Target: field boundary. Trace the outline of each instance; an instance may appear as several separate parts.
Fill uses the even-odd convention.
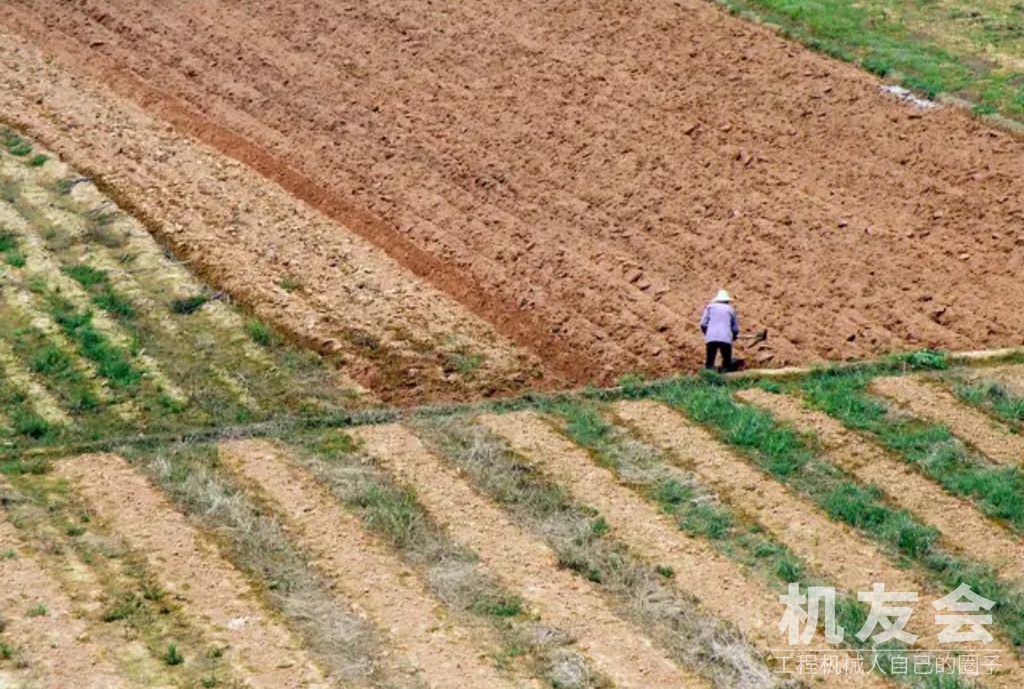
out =
[[[41,446],[22,449],[0,449],[0,463],[13,460],[41,460],[79,454],[110,452],[122,448],[181,442],[216,442],[271,437],[290,432],[324,429],[339,429],[465,414],[514,411],[576,401],[616,401],[626,398],[646,397],[674,381],[703,374],[691,374],[650,380],[627,376],[620,378],[619,385],[604,387],[590,386],[553,392],[530,392],[514,397],[475,402],[418,405],[410,407],[380,406],[326,414],[289,414],[253,423],[188,428],[178,431],[126,435],[53,446]],[[929,368],[915,363],[915,352],[876,360],[863,360],[803,367],[741,371],[724,375],[711,374],[716,378],[753,384],[798,378],[821,371],[848,371],[884,366],[887,375],[901,375]],[[983,366],[1024,361],[1024,347],[958,352],[922,352],[926,356],[940,357],[944,365]]]

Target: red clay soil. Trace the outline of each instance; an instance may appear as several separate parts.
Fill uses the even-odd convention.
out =
[[[695,366],[701,344],[695,325],[705,301],[721,286],[733,291],[746,328],[771,328],[769,347],[750,356],[775,366],[925,346],[959,349],[1020,345],[1024,321],[1024,140],[992,130],[952,107],[921,111],[880,92],[877,79],[819,55],[697,0],[506,3],[489,0],[381,1],[191,0],[173,3],[144,0],[8,0],[0,24],[172,121],[176,127],[242,160],[358,232],[418,274],[493,322],[499,331],[543,357],[551,370],[581,382],[639,369],[657,373]]]

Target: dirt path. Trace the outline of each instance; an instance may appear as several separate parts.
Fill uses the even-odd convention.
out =
[[[704,2],[602,0],[584,5],[399,0],[359,3],[197,0],[173,4],[132,0],[90,0],[56,7],[48,0],[11,0],[0,23],[25,34],[72,69],[88,72],[190,134],[237,157],[348,226],[514,339],[578,378],[606,377],[639,367],[663,372],[696,365],[699,344],[693,321],[716,286],[730,287],[739,297],[744,322],[776,333],[763,354],[778,363],[858,356],[927,345],[951,350],[1021,343],[1024,295],[1017,268],[1024,246],[1015,230],[1024,215],[1023,143],[947,107],[923,112],[880,92],[878,79],[794,44]],[[325,250],[307,243],[295,269],[313,274],[324,264]],[[283,246],[284,233],[270,228],[255,235]],[[26,120],[39,110],[29,99]]]
[[[240,163],[175,132],[130,101],[51,62],[23,39],[0,30],[0,120],[10,119],[31,132],[135,214],[201,276],[311,348],[343,357],[345,371],[366,387],[383,392],[390,402],[516,390],[529,380],[540,366],[478,317],[416,277],[349,230],[345,222],[330,219]],[[481,356],[472,380],[445,370],[446,355],[459,351]],[[280,285],[289,276],[301,285],[289,291]]]
[[[292,535],[300,546],[314,554],[318,568],[328,576],[342,596],[363,610],[386,631],[393,643],[391,647],[413,666],[417,674],[433,688],[472,689],[479,687],[511,688],[517,684],[496,673],[491,658],[496,650],[494,635],[484,628],[464,629],[446,621],[441,604],[431,596],[414,571],[367,533],[359,519],[341,508],[333,498],[306,473],[294,465],[279,448],[265,441],[243,441],[221,444],[219,457],[253,487],[270,497],[294,528]]]
[[[544,622],[573,633],[582,652],[592,661],[596,670],[609,677],[622,689],[679,689],[708,686],[706,682],[688,671],[679,668],[653,647],[640,630],[615,616],[592,584],[558,566],[557,558],[548,546],[515,526],[506,514],[475,492],[453,467],[431,454],[411,432],[401,426],[387,425],[359,429],[359,436],[366,442],[365,449],[399,480],[414,487],[420,500],[435,519],[445,527],[454,539],[477,553],[483,566],[502,583],[522,596],[529,606],[539,607]]]
[[[480,417],[479,422],[511,443],[512,448],[568,489],[577,501],[597,509],[611,526],[611,533],[652,563],[672,566],[680,588],[693,595],[713,614],[730,622],[755,641],[762,650],[787,648],[788,641],[777,625],[780,618],[779,594],[745,573],[739,566],[701,541],[685,534],[674,521],[620,482],[613,472],[594,464],[588,453],[559,434],[544,420],[530,412]],[[845,687],[883,687],[887,685],[874,675],[831,674],[815,678],[824,686]],[[738,600],[744,601],[742,606],[735,605]]]
[[[1018,580],[1024,577],[1024,543],[981,515],[970,502],[947,494],[937,485],[906,464],[887,456],[883,449],[855,433],[846,430],[841,423],[828,415],[803,406],[799,399],[790,396],[773,394],[754,388],[736,394],[740,400],[766,409],[779,419],[793,424],[801,430],[816,433],[827,449],[826,459],[852,473],[860,483],[875,485],[884,491],[888,500],[899,507],[908,510],[924,522],[934,526],[942,532],[945,547],[965,553],[969,557],[993,565],[1002,577]]]
[[[215,546],[208,541],[154,488],[124,460],[112,455],[86,455],[60,461],[56,466],[56,473],[72,482],[115,533],[123,537],[133,549],[144,555],[158,581],[184,609],[190,620],[207,635],[211,644],[222,646],[237,675],[252,689],[323,689],[328,684],[289,632],[268,614],[257,601],[253,590],[238,571],[221,558]]]
[[[910,376],[875,378],[870,385],[871,390],[892,400],[915,415],[945,425],[955,434],[995,462],[1007,464],[1024,464],[1024,437],[1010,432],[1010,428],[989,416],[958,401],[955,396],[939,387]]]
[[[79,689],[127,689],[129,685],[119,675],[110,657],[110,651],[91,640],[89,626],[97,621],[82,618],[67,594],[54,579],[24,549],[17,532],[0,509],[0,550],[16,553],[14,557],[0,556],[0,607],[4,624],[0,637],[28,666],[23,670],[8,670],[0,667],[0,686],[18,686],[25,681],[38,682],[40,687],[75,687]],[[45,610],[42,615],[28,616],[28,610],[41,605]]]

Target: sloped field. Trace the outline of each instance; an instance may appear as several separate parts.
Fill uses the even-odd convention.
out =
[[[272,328],[234,308],[224,295],[204,285],[158,245],[141,224],[110,201],[93,184],[17,133],[4,129],[0,151],[0,411],[0,433],[6,448],[175,430],[209,428],[268,419],[286,409],[307,413],[332,413],[357,403],[363,389],[319,358],[287,346]]]
[[[57,142],[68,115],[91,109],[85,74],[184,132],[238,159],[339,222],[302,237],[288,224],[250,224],[233,234],[182,225],[167,236],[210,275],[241,290],[251,279],[250,297],[299,333],[341,331],[326,320],[338,303],[316,303],[317,295],[355,294],[337,263],[339,244],[354,232],[539,359],[548,381],[607,382],[632,371],[663,374],[694,368],[700,359],[695,323],[705,302],[719,286],[734,290],[748,331],[770,327],[771,340],[747,356],[769,365],[873,356],[917,348],[971,349],[1021,345],[1024,293],[1021,281],[1024,151],[1020,138],[990,128],[952,107],[921,109],[883,92],[880,79],[817,54],[703,2],[602,0],[582,6],[553,3],[439,2],[295,3],[278,0],[159,2],[92,0],[73,3],[10,0],[0,23],[10,33],[6,77],[19,121]],[[61,144],[68,156],[131,190],[115,151],[126,147],[121,110],[136,110],[101,89],[114,123],[74,117],[79,137]],[[250,261],[273,273],[291,272],[309,287],[308,318],[291,319]],[[247,260],[235,265],[217,259],[226,249]],[[74,98],[62,93],[61,80],[75,84]],[[142,161],[139,168],[160,168],[160,161]]]
[[[3,597],[0,674],[5,686],[54,687],[73,674],[85,686],[428,687],[1019,687],[1023,677],[1017,650],[1024,641],[1024,584],[1020,538],[1024,525],[1024,454],[989,457],[980,446],[999,437],[1012,446],[1024,416],[1000,412],[1024,401],[996,379],[1015,376],[1020,365],[914,373],[913,365],[943,366],[942,357],[928,356],[809,374],[777,382],[683,379],[626,385],[623,389],[445,410],[425,408],[390,423],[352,426],[340,417],[331,429],[280,428],[271,438],[121,443],[117,453],[3,463],[0,580]],[[837,589],[837,621],[846,631],[843,643],[829,647],[820,636],[808,649],[840,659],[827,666],[780,633],[781,595],[793,583]],[[994,602],[991,644],[947,643],[936,637],[933,602],[963,583]],[[862,642],[856,638],[867,612],[855,595],[876,585],[921,594],[905,630],[919,636],[913,644]],[[893,399],[913,388],[929,413],[919,416]],[[956,421],[969,416],[985,422],[972,427]],[[854,673],[858,658],[871,672]]]

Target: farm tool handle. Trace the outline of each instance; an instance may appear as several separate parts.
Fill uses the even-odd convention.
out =
[[[740,336],[736,339],[745,340],[750,340],[749,345],[757,344],[766,340],[768,336],[768,331],[769,330],[765,329],[753,335]]]

